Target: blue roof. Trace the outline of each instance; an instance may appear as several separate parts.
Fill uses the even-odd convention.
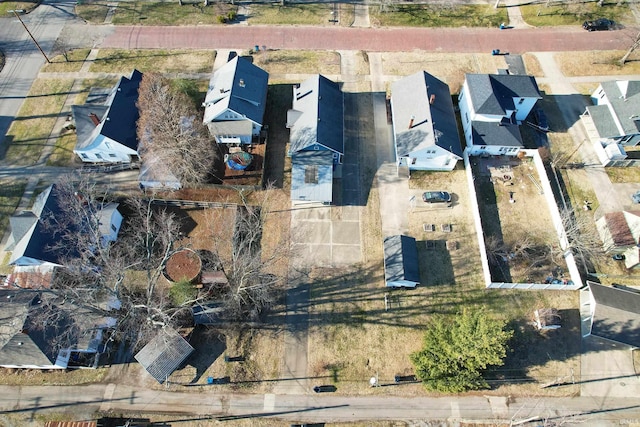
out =
[[[319,74],[306,80],[294,88],[294,95],[292,109],[298,114],[290,115],[295,117],[295,122],[288,125],[291,129],[290,138],[290,153],[295,153],[300,151],[312,149],[315,144],[337,153],[344,154],[344,115],[343,94],[338,84]]]

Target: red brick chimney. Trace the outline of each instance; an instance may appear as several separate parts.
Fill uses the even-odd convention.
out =
[[[95,113],[90,113],[89,116],[96,127],[97,126],[100,124],[100,121],[98,117]]]

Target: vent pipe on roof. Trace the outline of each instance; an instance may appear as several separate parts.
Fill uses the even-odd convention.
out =
[[[412,128],[414,123],[415,117],[413,114],[410,119],[410,120],[409,124],[408,129],[411,129]]]
[[[89,116],[91,119],[94,125],[97,126],[100,124],[100,121],[98,117],[95,113],[90,113]]]
[[[433,93],[430,97],[429,101],[430,105],[433,105],[435,101],[436,97],[435,93],[434,95]]]
[[[239,82],[239,86],[241,87],[245,87],[245,83],[244,79],[240,79]]]

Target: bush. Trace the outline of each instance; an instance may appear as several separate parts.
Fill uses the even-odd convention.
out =
[[[230,21],[234,21],[237,17],[237,12],[235,11],[229,11],[227,15],[227,20]]]
[[[218,15],[216,18],[217,22],[221,24],[227,23],[226,22],[227,18],[226,17],[222,15]]]
[[[188,280],[180,280],[182,281],[175,282],[172,286],[169,293],[172,301],[175,306],[181,306],[188,301],[193,300],[197,297],[198,291],[196,287]]]

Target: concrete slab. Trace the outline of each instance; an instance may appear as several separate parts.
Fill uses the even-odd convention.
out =
[[[359,245],[333,245],[332,250],[332,259],[333,265],[349,265],[361,262],[362,261],[361,246]]]
[[[312,244],[331,244],[331,229],[332,227],[330,222],[307,222],[303,224],[299,224],[301,234],[307,243]]]
[[[334,222],[331,232],[331,242],[334,244],[351,244],[360,245],[360,226],[358,222]]]
[[[324,220],[329,221],[331,217],[331,207],[327,207],[323,206],[324,207],[302,208],[295,208],[291,210],[292,220],[304,221],[302,220]]]
[[[618,345],[593,337],[583,338],[583,353],[581,359],[581,396],[608,397],[623,397],[640,396],[640,378],[636,375],[633,363],[632,352],[629,346]]]
[[[361,208],[357,206],[344,206],[340,208],[340,214],[339,218],[343,221],[360,221],[360,212]]]

